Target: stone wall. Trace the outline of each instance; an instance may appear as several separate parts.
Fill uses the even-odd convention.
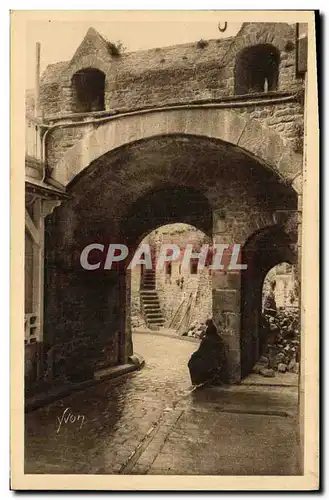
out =
[[[186,308],[191,293],[195,300],[191,318],[191,323],[195,321],[203,322],[208,318],[212,316],[212,278],[208,267],[198,270],[197,274],[192,274],[190,268],[183,270],[181,266],[181,258],[176,261],[173,261],[171,267],[171,274],[167,274],[165,265],[163,270],[156,270],[156,288],[159,297],[161,309],[166,322],[164,326],[175,328]],[[178,223],[162,227],[151,232],[142,242],[150,244],[151,249],[158,253],[161,244],[176,244],[183,250],[188,242],[195,246],[195,251],[210,240],[203,233],[190,225]],[[141,266],[138,265],[131,273],[131,296],[132,318],[139,317],[141,313],[140,294]],[[172,323],[173,318],[176,312],[178,307],[184,300],[184,305],[181,309],[180,314],[176,316],[176,321]]]
[[[295,38],[295,27],[282,23],[245,23],[235,37],[204,41],[200,40],[187,44],[153,49],[131,53],[114,54],[111,43],[105,41],[93,28],[89,31],[71,61],[62,62],[51,65],[47,68],[41,79],[40,99],[42,118],[51,125],[56,125],[58,119],[71,116],[70,120],[47,133],[47,161],[49,168],[53,168],[73,146],[99,126],[95,120],[103,115],[134,111],[140,109],[177,105],[221,101],[248,120],[254,119],[265,129],[276,131],[293,153],[302,153],[303,135],[303,102],[304,80],[296,77],[295,66],[296,55]],[[280,53],[279,81],[277,91],[258,95],[234,96],[235,64],[239,53],[246,48],[256,44],[272,44]],[[86,66],[98,68],[106,74],[105,91],[105,111],[83,114],[74,113],[74,94],[72,86],[72,78],[75,72]],[[33,109],[33,96],[28,92],[27,99],[27,114]],[[80,124],[87,120],[94,120],[94,124]],[[255,135],[255,122],[253,122],[251,134]],[[285,160],[289,170],[289,154]],[[263,100],[269,101],[266,105]]]
[[[47,249],[47,296],[45,333],[50,344],[66,344],[79,338],[96,345],[112,345],[107,359],[112,365],[114,353],[122,352],[125,341],[125,360],[131,353],[131,303],[125,302],[130,295],[126,285],[119,280],[128,278],[102,269],[93,273],[82,269],[79,260],[81,250],[91,242],[108,243],[126,242],[130,249],[155,228],[180,221],[190,224],[214,238],[217,243],[244,243],[254,233],[277,224],[276,215],[296,210],[297,204],[293,190],[274,177],[273,173],[239,149],[200,137],[178,137],[166,136],[133,143],[126,148],[120,148],[99,159],[68,188],[69,199],[55,210],[49,221],[50,245]],[[239,273],[228,272],[213,274],[211,288],[214,320],[229,348],[232,382],[240,379],[241,286]],[[163,301],[163,308],[172,314],[174,301],[178,301],[189,286],[191,291],[196,284],[195,276],[189,276],[182,291],[173,278],[169,281],[159,279],[159,286],[168,291],[165,296],[177,294],[171,303]],[[208,317],[207,306],[200,303],[208,295],[201,293],[198,310]],[[178,242],[186,244],[186,236],[178,236]],[[193,243],[196,232],[187,237]],[[138,288],[138,276],[131,286]],[[174,276],[180,270],[172,268]],[[116,344],[119,332],[120,347]],[[104,348],[97,361],[104,356]]]
[[[191,322],[196,321],[202,322],[212,316],[212,279],[208,266],[203,269],[198,269],[196,274],[191,273],[191,268],[185,269],[181,268],[181,260],[173,262],[171,268],[171,275],[166,272],[165,268],[161,271],[157,269],[156,276],[156,285],[162,309],[166,322],[166,327],[170,325],[179,305],[184,301],[183,312],[185,309],[185,305],[190,297],[195,297],[195,303],[191,318]],[[150,234],[149,238],[150,244],[154,244],[158,251],[160,244],[177,244],[183,251],[187,244],[192,244],[196,252],[200,249],[203,244],[210,243],[210,241],[205,234],[193,227],[185,224],[172,224],[159,229]]]
[[[252,107],[245,107],[237,108],[236,111],[247,119],[254,119],[261,124],[260,125],[278,133],[287,146],[292,151],[296,153],[303,154],[304,114],[302,101],[298,100],[295,102],[289,102],[280,104],[276,104],[272,106],[265,106],[260,102],[259,104]]]
[[[123,55],[114,65],[113,86],[111,90],[110,108],[123,110],[153,106],[169,105],[173,103],[193,102],[216,99],[232,94],[232,90],[229,85],[229,81],[221,64],[221,60],[231,42],[231,39],[208,40],[203,43],[197,42],[178,46],[159,48],[134,54]]]
[[[53,167],[64,155],[66,151],[76,144],[84,135],[88,133],[88,126],[75,126],[74,127],[62,128],[58,128],[50,132],[47,141],[47,163],[49,167]]]
[[[161,306],[166,322],[165,326],[176,328],[186,309],[189,299],[195,300],[193,307],[190,323],[197,322],[203,322],[208,318],[212,316],[212,288],[211,275],[208,268],[201,270],[196,274],[191,274],[190,270],[182,271],[179,263],[173,263],[171,277],[163,273],[157,273],[157,288]],[[183,306],[174,323],[171,323],[178,308],[184,300]]]
[[[89,33],[89,42],[77,52],[70,62],[47,71],[42,83],[42,103],[45,116],[55,128],[48,133],[46,144],[48,167],[56,167],[53,178],[66,185],[75,178],[68,186],[69,199],[54,214],[49,228],[52,244],[47,250],[49,281],[47,285],[46,336],[51,344],[68,345],[79,338],[85,343],[102,345],[97,363],[105,356],[109,365],[124,361],[132,352],[129,319],[140,306],[136,291],[139,287],[139,271],[123,285],[121,276],[102,271],[92,274],[80,269],[79,252],[89,242],[118,242],[122,236],[131,245],[158,226],[179,221],[188,223],[211,234],[217,243],[244,243],[255,233],[280,224],[282,213],[294,212],[297,207],[294,190],[288,185],[301,169],[301,144],[303,109],[302,94],[303,82],[295,77],[294,26],[266,24],[251,25],[246,24],[234,39],[215,40],[130,54],[113,56],[107,43]],[[195,314],[209,316],[209,295],[212,295],[213,317],[229,348],[231,380],[238,381],[241,376],[241,310],[242,294],[240,273],[215,273],[210,286],[208,269],[198,275],[184,276],[183,286],[177,284],[180,268],[173,265],[171,278],[163,274],[157,279],[160,299],[168,322],[180,300],[198,287],[200,291]],[[237,54],[246,47],[257,43],[271,43],[280,50],[281,58],[278,92],[259,95],[234,96],[234,68]],[[72,96],[70,82],[74,72],[93,65],[106,74],[106,110],[98,113],[66,116],[71,112]],[[122,111],[133,111],[139,108],[168,106],[173,104],[185,104],[186,108],[118,117],[101,125],[97,120]],[[96,37],[97,48],[88,54],[91,38]],[[188,107],[196,102],[212,104],[207,108]],[[219,100],[225,109],[213,108],[212,103]],[[130,285],[135,300],[127,304]],[[163,243],[173,235],[161,235]],[[89,164],[84,175],[76,176]],[[170,198],[164,187],[175,194]]]
[[[144,316],[142,310],[141,298],[140,293],[141,281],[142,265],[136,265],[136,267],[132,270],[127,278],[131,280],[130,296],[131,310],[131,315],[129,319],[131,322],[131,326],[133,329],[138,328],[147,328]]]
[[[160,48],[134,54],[124,55],[113,67],[114,72],[112,94],[110,101],[111,108],[118,109],[128,109],[182,102],[195,102],[220,99],[225,97],[234,95],[235,79],[235,63],[237,54],[244,48],[252,45],[266,43],[273,44],[280,52],[280,59],[278,91],[297,91],[302,85],[302,81],[296,78],[295,67],[295,34],[294,27],[283,24],[260,23],[250,24],[245,23],[235,38],[202,41],[171,47]]]
[[[239,107],[230,108],[233,103],[226,103],[224,109],[198,106],[192,108],[186,107],[179,109],[126,115],[107,118],[100,123],[96,121],[85,123],[70,121],[59,123],[47,133],[46,141],[48,166],[54,169],[52,173],[53,178],[65,185],[78,173],[95,160],[114,149],[148,138],[171,134],[190,136],[201,135],[238,146],[264,161],[288,181],[296,178],[302,167],[302,144],[301,129],[298,125],[302,117],[302,107],[293,98],[289,98],[291,102],[282,103],[282,99],[277,103],[270,101],[265,105],[262,99],[250,105],[245,101],[239,103]],[[256,118],[250,118],[252,113]]]
[[[277,307],[290,308],[298,308],[299,304],[299,299],[296,288],[296,270],[290,264],[282,263],[271,269],[268,273],[264,281],[263,288],[263,302],[267,294],[269,293],[272,281],[276,283],[274,294]]]
[[[245,23],[235,37],[210,40],[201,40],[186,44],[115,55],[109,49],[111,44],[102,40],[95,30],[90,30],[71,61],[57,63],[47,68],[41,82],[41,106],[45,117],[73,112],[72,102],[72,79],[73,71],[86,67],[94,67],[104,72],[106,77],[105,94],[106,110],[126,111],[141,108],[161,106],[173,104],[211,101],[226,98],[235,94],[235,63],[237,55],[247,47],[259,44],[272,44],[280,53],[279,77],[277,91],[282,92],[295,92],[303,88],[303,80],[296,77],[295,66],[296,55],[295,38],[295,27],[282,23]]]

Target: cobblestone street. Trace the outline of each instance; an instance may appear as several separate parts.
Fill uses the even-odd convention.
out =
[[[187,363],[190,356],[197,348],[197,343],[151,334],[134,334],[134,350],[145,358],[146,364],[142,370],[115,380],[107,381],[72,395],[26,415],[25,473],[75,474],[80,473],[103,474],[297,474],[296,414],[297,392],[295,387],[271,387],[239,386],[233,387],[200,389],[192,393]]]
[[[134,338],[134,350],[145,357],[146,365],[142,370],[116,380],[107,381],[89,389],[72,395],[34,412],[26,415],[26,473],[48,472],[57,473],[118,473],[152,426],[156,425],[166,407],[171,405],[190,385],[187,362],[192,352],[196,350],[198,344],[149,334],[137,334]],[[70,408],[71,413],[86,417],[83,426],[79,430],[80,422],[63,424],[57,434],[58,420],[66,408]]]

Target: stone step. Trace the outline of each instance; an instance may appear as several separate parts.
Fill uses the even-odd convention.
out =
[[[140,291],[140,295],[142,303],[144,315],[147,326],[151,329],[157,329],[161,327],[165,324],[165,320],[162,313],[159,299],[157,291],[155,285],[155,277],[150,274],[146,275],[144,273],[142,287]]]
[[[161,324],[165,323],[165,320],[162,318],[148,318],[147,321],[149,323],[156,323],[160,324],[161,322]]]
[[[157,312],[153,313],[146,313],[146,317],[149,319],[156,319],[156,318],[160,319],[164,319],[162,313],[160,312]]]
[[[154,331],[158,331],[163,325],[150,325],[149,323],[148,327],[149,329]]]
[[[159,324],[157,323],[147,323],[148,328],[151,330],[157,330],[164,326],[164,323]]]

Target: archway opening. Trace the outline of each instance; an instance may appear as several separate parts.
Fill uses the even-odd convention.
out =
[[[235,68],[235,94],[239,95],[253,93],[257,93],[273,91],[277,90],[277,86],[279,71],[280,53],[275,47],[270,44],[262,44],[243,49],[237,56]]]
[[[129,249],[130,259],[122,270],[121,281],[121,288],[122,298],[126,303],[124,323],[121,327],[125,329],[126,335],[125,350],[132,350],[132,332],[135,328],[164,330],[175,335],[188,334],[193,322],[197,321],[192,307],[196,300],[200,303],[200,293],[198,296],[198,274],[192,274],[189,267],[186,272],[190,279],[190,293],[187,292],[185,284],[185,273],[180,266],[181,262],[174,261],[169,265],[164,265],[162,271],[154,272],[161,244],[172,243],[182,247],[190,243],[195,250],[199,249],[201,241],[210,241],[212,234],[212,209],[206,197],[198,190],[191,187],[167,184],[161,188],[150,191],[133,203],[123,217],[121,232],[123,240]],[[153,262],[152,270],[146,270],[139,266],[135,269],[129,269],[129,264],[139,246],[144,243],[149,244]],[[167,298],[171,293],[182,303],[180,310],[176,310],[176,302]],[[209,269],[203,273],[208,275],[208,290],[211,296]],[[148,315],[145,310],[154,308],[155,305],[156,311],[150,311]]]
[[[299,290],[296,267],[287,262],[281,262],[268,271],[264,280],[262,288],[262,311],[260,329],[260,338],[261,342],[260,351],[265,363],[268,363],[269,368],[280,373],[298,373],[299,367],[300,354],[299,350],[300,344],[300,331]]]
[[[100,111],[105,109],[105,74],[101,71],[94,68],[87,68],[79,71],[72,76],[72,104],[73,112],[84,113],[96,111]]]
[[[204,245],[212,243],[210,237],[192,225],[181,223],[175,223],[162,226],[154,230],[144,237],[141,243],[145,248],[149,249],[152,260],[152,269],[147,268],[144,263],[136,265],[131,272],[131,321],[132,331],[149,331],[164,332],[176,335],[197,338],[201,338],[205,330],[205,321],[212,316],[212,278],[208,260],[203,267],[197,258],[191,259],[186,266],[183,261],[184,253],[189,244],[194,253],[198,253]],[[173,260],[164,261],[162,266],[160,260],[162,252],[166,252],[167,256]],[[174,254],[174,249],[179,247],[179,254]]]
[[[51,246],[48,251],[53,262],[60,262],[55,271],[48,272],[51,280],[48,290],[60,289],[65,296],[50,292],[47,301],[47,326],[54,342],[61,344],[81,333],[86,344],[97,345],[97,366],[109,366],[127,363],[134,351],[131,332],[131,278],[128,266],[129,259],[146,236],[159,227],[174,223],[189,224],[217,242],[241,243],[259,227],[273,223],[274,214],[294,210],[296,206],[296,197],[292,189],[284,184],[273,170],[242,150],[229,144],[199,136],[167,135],[142,140],[108,152],[92,163],[69,184],[70,200],[53,216]],[[213,275],[213,317],[217,327],[225,336],[230,358],[231,381],[240,381],[241,351],[240,347],[241,327],[240,309],[241,305],[240,272]],[[109,244],[126,244],[130,254],[119,267],[105,269],[106,254]],[[100,264],[99,269],[91,272],[81,267],[80,257],[83,249],[93,243],[104,245],[104,251],[96,253],[95,262]],[[269,268],[285,259],[280,256],[278,261],[264,267],[264,277]],[[173,266],[166,268],[167,280],[173,272]],[[192,261],[190,271],[193,276],[196,267]],[[275,248],[275,239],[271,239],[270,248]],[[261,305],[261,279],[258,286]],[[252,262],[257,270],[257,259]]]
[[[241,362],[242,378],[253,372],[260,371],[259,361],[263,360],[265,364],[264,368],[273,370],[277,370],[277,359],[276,354],[282,349],[288,350],[287,342],[282,343],[282,335],[277,329],[277,323],[283,320],[285,316],[289,316],[288,307],[293,309],[292,315],[299,320],[298,295],[298,282],[295,269],[296,258],[291,237],[278,226],[274,226],[265,229],[253,235],[247,242],[243,250],[243,258],[247,265],[247,269],[242,273],[241,334]],[[280,270],[285,269],[284,277],[280,279],[280,283],[277,287],[276,279],[272,276],[280,276]],[[286,291],[282,293],[284,280],[290,284],[286,286]],[[285,326],[284,320],[283,325],[279,330]]]

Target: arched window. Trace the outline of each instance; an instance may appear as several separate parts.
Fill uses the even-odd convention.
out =
[[[243,49],[238,55],[236,59],[235,70],[235,94],[239,95],[253,93],[267,92],[276,90],[277,86],[279,71],[280,53],[272,44],[262,44]]]
[[[105,84],[105,75],[102,71],[92,68],[86,68],[75,73],[72,78],[73,96],[73,111],[82,113],[86,112],[99,111],[104,110],[105,104],[104,96]]]
[[[171,261],[167,261],[166,263],[165,261],[165,274],[169,276],[173,275],[172,274],[172,263]]]
[[[199,263],[198,259],[195,259],[191,258],[190,261],[190,273],[193,274],[198,274],[198,263]]]

